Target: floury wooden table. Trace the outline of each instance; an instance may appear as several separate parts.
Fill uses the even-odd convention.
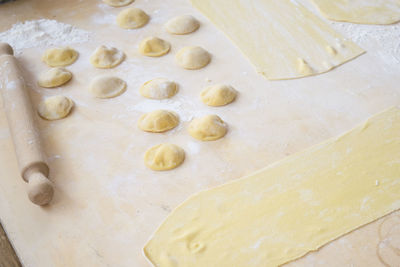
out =
[[[44,96],[63,94],[72,98],[76,106],[71,116],[63,120],[50,122],[39,119],[39,127],[51,170],[50,178],[56,187],[53,203],[45,208],[35,207],[25,196],[26,185],[20,178],[4,113],[0,112],[0,219],[22,263],[27,266],[149,266],[142,254],[142,246],[171,210],[193,193],[241,177],[291,154],[344,132],[384,109],[400,103],[400,91],[398,84],[400,65],[394,57],[382,56],[382,49],[388,49],[380,36],[373,42],[359,43],[368,53],[328,73],[308,78],[286,81],[269,81],[255,72],[252,66],[234,45],[187,1],[136,0],[132,5],[144,9],[151,17],[150,23],[142,29],[129,31],[118,28],[114,19],[121,9],[109,7],[96,0],[80,1],[18,0],[0,6],[0,32],[8,29],[16,22],[43,18],[56,20],[92,32],[90,41],[82,44],[70,44],[81,53],[78,61],[67,68],[74,74],[73,81],[56,90],[40,88],[36,84],[37,75],[48,68],[39,60],[47,47],[27,48],[19,57],[34,105]],[[399,212],[365,226],[288,265],[295,266],[395,266],[400,262],[394,251],[399,241]],[[187,156],[183,166],[173,171],[158,174],[145,168],[142,157],[147,148],[162,142],[173,142],[185,148]],[[208,113],[216,113],[229,124],[229,133],[223,140],[206,144],[195,141],[187,134],[186,127],[191,118]],[[141,113],[160,108],[172,109],[180,115],[181,123],[175,131],[159,135],[143,133],[135,125]],[[99,74],[116,74],[128,82],[128,90],[116,99],[96,100],[88,92],[89,81]],[[231,105],[220,109],[205,107],[199,99],[200,90],[207,85],[220,82],[232,84],[240,93],[237,101]],[[169,101],[155,102],[143,99],[138,92],[140,84],[157,77],[164,77],[177,81],[181,87],[177,96]],[[185,45],[200,45],[212,53],[213,57],[211,64],[202,70],[190,71],[180,69],[174,62],[174,54]],[[114,70],[96,70],[89,64],[89,57],[96,47],[104,43],[123,49],[128,59]],[[162,27],[170,17],[191,13],[201,21],[201,27],[196,33],[185,36],[171,36]],[[137,51],[137,44],[144,38],[153,35],[171,42],[172,52],[161,58],[143,58]]]

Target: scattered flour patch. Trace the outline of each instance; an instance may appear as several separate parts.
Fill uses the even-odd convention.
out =
[[[126,108],[128,112],[132,111],[136,111],[144,113],[149,112],[160,109],[169,110],[176,112],[179,116],[181,121],[191,121],[194,117],[198,116],[203,113],[189,106],[190,102],[189,100],[179,99],[175,100],[167,99],[161,101],[157,100],[146,99],[135,104],[136,105],[131,105]]]
[[[330,22],[331,26],[348,38],[362,47],[368,51],[373,50],[373,48],[377,48],[377,55],[383,59],[386,63],[394,66],[400,64],[400,23],[392,25],[366,25],[349,23],[335,22]]]
[[[199,153],[201,149],[201,145],[198,143],[191,141],[192,142],[188,142],[187,144],[190,154],[193,154],[194,155]]]
[[[6,88],[8,90],[14,90],[18,87],[17,86],[15,81],[11,81],[7,83]]]
[[[52,162],[58,159],[61,159],[61,155],[55,154],[48,157],[48,159],[49,162]]]
[[[16,55],[20,54],[23,49],[37,47],[62,46],[77,43],[83,43],[89,41],[91,34],[87,31],[75,27],[69,24],[62,23],[55,20],[39,19],[41,20],[35,20],[16,23],[7,31],[0,33],[0,42],[7,42],[12,46]]]
[[[116,16],[112,14],[96,14],[92,17],[92,21],[97,24],[104,25],[111,25],[115,24],[116,18]]]

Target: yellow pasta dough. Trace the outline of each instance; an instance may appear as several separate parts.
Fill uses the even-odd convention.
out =
[[[193,70],[202,68],[209,64],[211,60],[211,55],[204,49],[200,47],[196,46],[187,46],[178,51],[175,58],[179,66],[186,69]]]
[[[227,132],[228,128],[226,124],[219,116],[215,115],[207,115],[200,118],[196,118],[191,121],[188,128],[188,131],[191,136],[199,140],[204,141],[212,141],[217,140],[225,136]]]
[[[142,115],[139,119],[138,123],[138,127],[144,131],[158,133],[165,132],[174,128],[179,124],[179,118],[177,114],[171,111],[165,110],[155,110],[157,111],[150,112]]]
[[[201,192],[191,197],[173,211],[158,229],[144,248],[145,254],[154,265],[160,267],[181,266],[206,267],[276,267],[298,258],[355,229],[400,208],[400,109],[393,108],[371,118],[365,123],[339,137],[317,145],[258,171],[246,177],[212,189]]]
[[[90,86],[90,90],[93,95],[98,98],[112,98],[120,95],[125,92],[127,86],[125,81],[117,77],[111,76],[100,76],[95,78],[94,78]]]
[[[133,0],[103,0],[103,2],[110,6],[116,7],[120,7],[125,6],[130,4],[135,1]]]
[[[42,87],[49,88],[57,87],[62,85],[66,83],[71,80],[72,76],[72,73],[65,69],[66,68],[57,67],[48,70],[44,72],[39,76],[38,81],[38,85]]]
[[[53,67],[66,66],[71,64],[75,62],[78,57],[78,52],[71,48],[67,47],[63,48],[54,48],[46,50],[43,56],[42,57],[42,61],[46,63],[48,66]]]
[[[400,21],[400,0],[334,0],[336,1],[328,0],[312,0],[318,8],[322,15],[331,20],[348,22],[366,24],[391,24]]]
[[[145,164],[150,169],[158,171],[162,171],[174,169],[182,164],[185,158],[185,153],[183,149],[176,145],[172,144],[161,144],[156,146],[155,146],[146,151],[144,158]]]
[[[69,98],[64,96],[53,96],[47,98],[43,101],[39,103],[38,108],[38,112],[41,117],[47,120],[56,120],[61,119],[69,115],[74,105],[73,101]]]
[[[139,52],[143,55],[151,57],[159,57],[164,55],[168,53],[170,49],[170,44],[166,41],[157,37],[148,37],[141,41],[139,45]]]
[[[217,85],[210,86],[206,88],[202,91],[200,95],[203,103],[210,106],[223,106],[228,104],[234,101],[237,95],[237,91],[231,86],[223,84],[215,84]]]
[[[164,78],[157,78],[144,83],[140,88],[140,94],[143,96],[147,98],[153,99],[157,99],[159,100],[169,98],[173,96],[177,93],[178,89],[178,85],[174,82]]]
[[[125,54],[121,51],[116,48],[112,47],[108,47],[103,45],[99,47],[98,47],[91,56],[90,59],[91,64],[95,67],[100,68],[111,68],[115,67],[121,63],[125,58]]]
[[[142,10],[138,8],[127,8],[119,13],[117,17],[117,23],[121,28],[128,29],[135,29],[140,28],[147,24],[149,20],[149,16]]]
[[[345,38],[295,0],[281,0],[277,1],[267,0],[254,0],[250,1],[230,0],[228,9],[226,0],[191,0],[191,2],[232,40],[255,67],[256,71],[264,75],[269,79],[273,80],[299,78],[326,72],[364,53],[364,51],[353,42]],[[328,46],[333,48],[338,52],[333,55],[326,50]]]
[[[194,17],[190,15],[181,15],[183,16],[178,16],[173,18],[166,23],[165,26],[166,29],[169,33],[174,34],[180,35],[192,33],[198,29],[200,25],[199,21]]]

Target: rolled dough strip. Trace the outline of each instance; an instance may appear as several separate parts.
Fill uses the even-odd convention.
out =
[[[400,21],[400,0],[351,0],[353,1],[345,0],[312,0],[315,4],[323,16],[331,20],[365,24],[392,24]]]
[[[229,1],[223,0],[191,0],[192,4],[202,12],[228,36],[250,60],[258,72],[264,75],[271,80],[275,80],[297,78],[324,73],[364,53],[362,49],[351,41],[346,39],[295,0],[255,0],[251,1],[233,0]]]
[[[357,228],[400,208],[400,109],[392,108],[371,118],[364,124],[339,137],[313,147],[269,166],[249,176],[215,188],[196,194],[182,204],[167,218],[144,248],[145,255],[155,266],[228,267],[235,266],[240,267],[279,266],[318,249],[325,244]]]

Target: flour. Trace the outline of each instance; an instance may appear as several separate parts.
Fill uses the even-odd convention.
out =
[[[27,21],[15,24],[7,31],[0,33],[0,42],[7,42],[12,46],[16,55],[20,54],[24,48],[29,48],[38,47],[61,46],[77,43],[87,42],[90,38],[90,33],[84,30],[75,27],[71,25],[62,23],[55,20],[40,19],[38,20]]]
[[[365,25],[348,23],[330,22],[331,25],[338,31],[356,43],[369,52],[370,51],[376,50],[377,55],[386,63],[392,65],[398,65],[400,62],[400,24],[390,25]],[[372,49],[374,48],[380,48],[378,49]]]
[[[145,113],[153,111],[157,109],[171,110],[179,114],[181,120],[186,122],[191,121],[194,117],[198,116],[203,113],[196,110],[193,106],[194,104],[188,99],[181,99],[175,100],[168,99],[160,100],[156,100],[146,99],[139,102],[134,105],[127,106],[127,111],[137,111]]]
[[[191,141],[187,143],[187,146],[190,154],[194,155],[199,153],[201,150],[201,146],[199,142],[198,142]]]
[[[6,86],[6,90],[13,90],[17,89],[17,85],[15,81],[11,81],[7,83]]]

